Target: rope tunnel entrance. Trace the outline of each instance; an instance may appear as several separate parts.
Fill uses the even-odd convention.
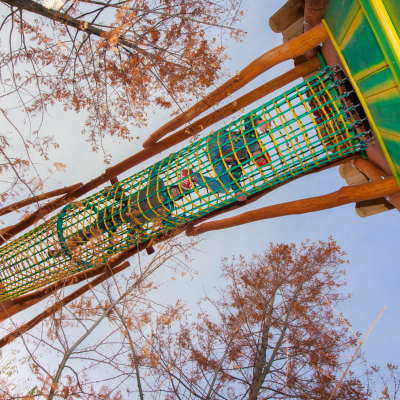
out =
[[[231,123],[143,170],[87,198],[69,204],[48,221],[0,248],[1,269],[0,274],[0,301],[4,302],[60,279],[86,269],[100,266],[112,256],[133,245],[141,243],[162,233],[184,225],[240,199],[354,153],[363,152],[372,141],[368,123],[348,81],[337,65],[326,67],[316,75],[237,119]]]

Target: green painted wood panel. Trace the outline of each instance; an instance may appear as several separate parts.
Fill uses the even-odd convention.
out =
[[[391,18],[382,2],[380,3],[381,0],[359,0],[365,14],[384,54],[386,61],[390,67],[399,87],[400,87],[400,58],[398,52],[396,38],[392,36],[398,34],[393,26]],[[381,4],[381,14],[379,11],[379,4]],[[375,2],[378,4],[375,6]]]
[[[400,35],[400,4],[399,0],[382,0],[389,14],[395,28]]]
[[[380,130],[392,135],[400,137],[400,89],[397,87],[370,97],[366,101],[367,105],[379,129]]]
[[[398,70],[400,69],[400,64],[389,35],[390,27],[382,23],[382,14],[376,14],[376,7],[368,0],[330,0],[325,16],[325,20],[337,49],[347,64],[348,71],[356,83],[377,128],[376,133],[380,136],[388,154],[388,160],[392,167],[393,172],[400,183],[400,87]],[[396,31],[400,34],[400,0],[382,0]]]
[[[340,45],[348,30],[357,14],[360,9],[360,5],[358,0],[330,0],[325,14],[325,18],[332,32],[335,37],[338,44]]]
[[[364,12],[360,9],[355,19],[349,28],[347,33],[340,46],[342,53],[346,60],[354,79],[358,81],[375,72],[387,66],[387,62],[371,27],[366,17]]]
[[[394,135],[389,134],[383,131],[379,131],[385,143],[385,145],[389,153],[397,171],[400,175],[400,136]]]
[[[364,98],[367,98],[396,87],[397,84],[389,67],[386,67],[360,80],[358,83],[359,88],[362,93]]]

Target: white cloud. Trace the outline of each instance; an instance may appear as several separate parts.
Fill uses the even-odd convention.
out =
[[[64,1],[62,0],[42,0],[42,4],[45,8],[58,10],[64,5]]]

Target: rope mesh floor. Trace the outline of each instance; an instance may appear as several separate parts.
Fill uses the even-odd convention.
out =
[[[355,132],[359,122],[351,118],[355,106],[346,106],[344,100],[349,94],[340,90],[344,82],[336,77],[335,67],[326,67],[315,76],[237,119],[231,123],[143,170],[85,199],[69,204],[48,221],[0,248],[0,301],[3,302],[83,270],[100,266],[112,256],[135,244],[146,241],[159,234],[185,224],[226,205],[236,202],[238,197],[255,193],[333,161],[364,150],[368,144]]]

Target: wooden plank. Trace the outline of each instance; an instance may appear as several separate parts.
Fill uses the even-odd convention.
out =
[[[368,183],[369,181],[366,176],[355,167],[349,162],[347,163],[343,164],[339,167],[339,173],[342,178],[345,179],[348,186],[352,186],[362,184]]]
[[[349,29],[340,46],[340,48],[354,79],[356,82],[375,72],[387,66],[387,62],[373,31],[362,9],[360,10]]]
[[[343,205],[366,200],[388,196],[399,192],[399,187],[394,177],[390,177],[387,179],[361,185],[343,187],[337,191],[326,195],[284,203],[246,212],[234,217],[216,221],[207,222],[195,227],[191,228],[187,231],[188,236],[192,236],[215,230],[219,230],[267,219],[290,215],[296,215],[338,207]]]
[[[363,218],[369,217],[374,215],[394,209],[394,208],[384,197],[379,199],[374,199],[360,202],[356,203],[355,212],[356,210],[357,215]]]
[[[356,203],[355,211],[360,217],[364,218],[393,209],[394,207],[384,198],[368,200]],[[339,168],[339,172],[342,178],[344,178],[349,186],[351,186],[368,183],[369,179],[366,175],[357,168],[350,162],[346,163],[347,164],[342,164]],[[382,170],[380,174],[384,173]]]
[[[394,26],[389,14],[382,1],[383,0],[359,0],[368,21],[388,64],[399,87],[400,87],[400,37]]]
[[[390,155],[392,161],[395,168],[400,175],[400,136],[398,135],[393,135],[383,131],[380,131],[380,134]]]
[[[351,161],[352,164],[365,175],[373,182],[376,182],[388,179],[391,177],[382,170],[375,165],[369,161],[361,158],[359,158]],[[395,207],[400,211],[400,192],[392,195],[388,196],[388,201]]]
[[[324,17],[336,41],[340,46],[349,28],[352,24],[361,7],[358,0],[330,0],[327,8]]]
[[[359,88],[363,95],[365,99],[375,95],[397,87],[397,84],[389,67],[388,66],[364,78],[358,82]]]
[[[376,124],[379,130],[396,136],[400,136],[400,90],[396,85],[396,87],[367,98],[365,100]]]
[[[399,5],[399,1],[397,0],[383,0],[383,3],[387,11],[398,34],[400,35],[400,18]]]

